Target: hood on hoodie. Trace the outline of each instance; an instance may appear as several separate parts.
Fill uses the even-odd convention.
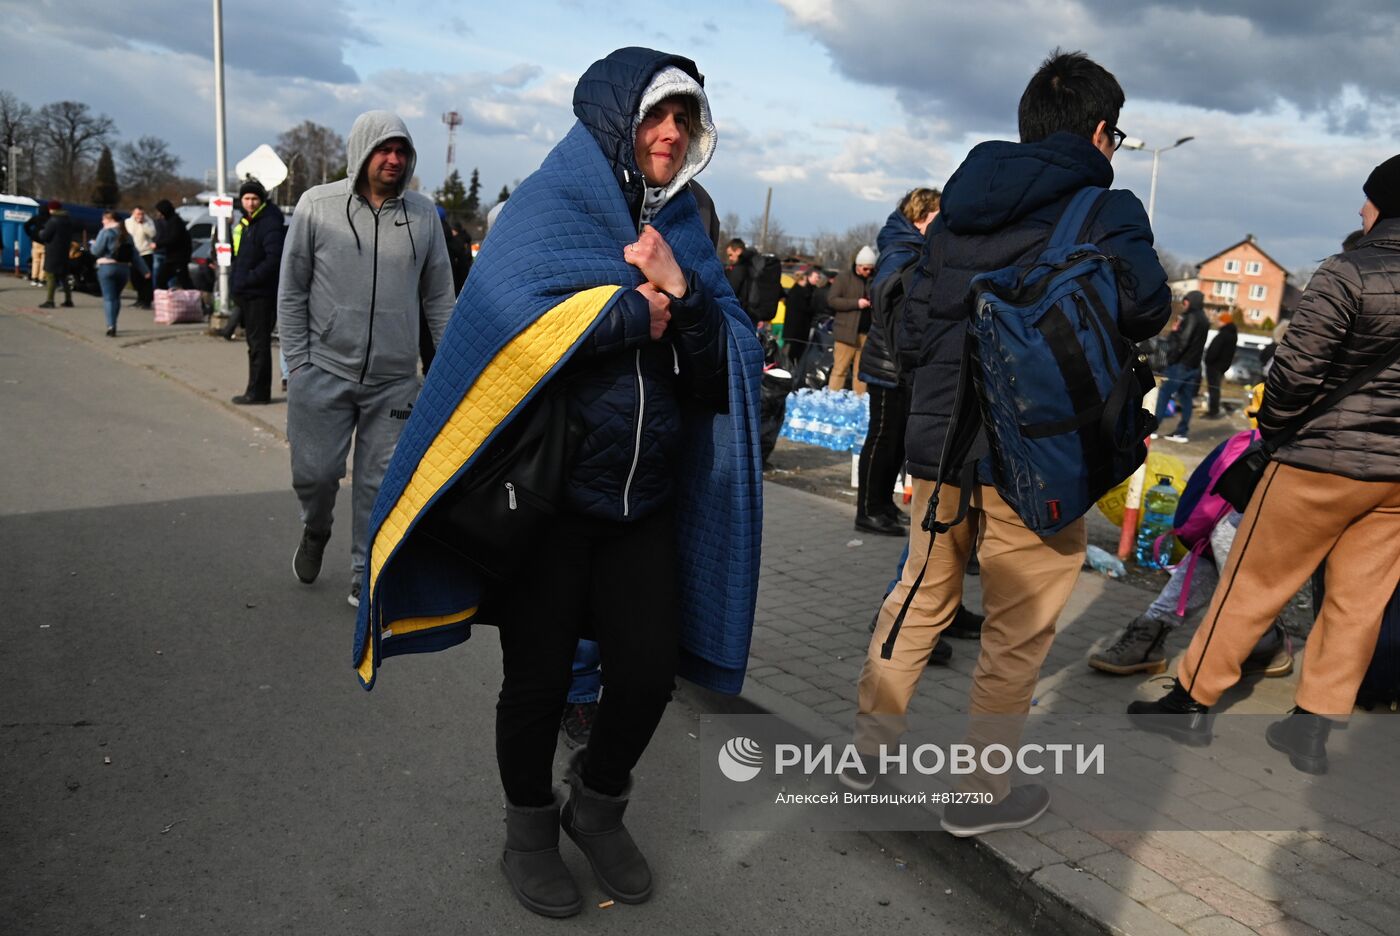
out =
[[[396,195],[401,195],[415,171],[417,154],[412,138],[405,123],[395,113],[385,110],[374,110],[360,115],[354,123],[347,140],[347,167],[353,190],[357,188],[367,162],[374,149],[386,141],[395,138],[404,138],[408,148],[407,166],[400,180]]]
[[[942,197],[940,218],[954,234],[984,234],[999,230],[1087,186],[1110,187],[1114,175],[1110,161],[1087,138],[1067,132],[1058,132],[1036,143],[993,141],[977,144],[946,184]]]
[[[1204,294],[1198,290],[1192,290],[1183,297],[1187,307],[1187,311],[1203,311],[1204,305]]]
[[[644,206],[651,217],[707,164],[718,141],[703,83],[703,77],[691,59],[638,47],[621,48],[590,66],[576,85],[573,101],[575,115],[589,131],[608,160],[633,216],[640,216]],[[700,127],[691,128],[690,141],[682,168],[666,187],[648,189],[635,155],[636,130],[646,111],[665,98],[682,93],[696,98],[700,115]]]

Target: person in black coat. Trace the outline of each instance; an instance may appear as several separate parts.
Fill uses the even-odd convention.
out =
[[[234,256],[230,279],[231,292],[240,310],[248,348],[249,376],[245,392],[231,399],[237,405],[264,404],[270,402],[272,373],[271,334],[276,318],[276,306],[281,260],[286,231],[283,214],[276,205],[266,200],[266,191],[259,181],[250,178],[238,189],[243,215],[234,231]]]
[[[29,281],[32,286],[44,286],[43,270],[45,257],[45,247],[41,238],[42,232],[50,217],[48,205],[40,205],[39,212],[24,222],[23,229],[31,244],[31,264]]]
[[[794,285],[787,290],[783,328],[783,343],[789,364],[795,374],[809,343],[815,296],[824,277],[819,267],[814,265],[800,273]]]
[[[48,203],[50,216],[40,233],[40,239],[45,245],[44,269],[47,288],[46,300],[38,308],[54,308],[55,291],[61,286],[64,293],[63,307],[73,307],[71,296],[72,288],[68,279],[70,263],[69,256],[71,244],[74,239],[75,228],[68,213],[56,199]]]
[[[192,240],[185,222],[168,199],[163,199],[155,204],[156,213],[155,266],[154,289],[169,289],[171,280],[175,279],[180,288],[188,289],[193,287],[187,269],[192,256]]]
[[[1167,441],[1182,443],[1188,441],[1189,426],[1196,394],[1199,390],[1202,362],[1209,326],[1203,309],[1205,296],[1198,290],[1193,290],[1183,297],[1183,310],[1168,337],[1167,368],[1164,381],[1158,391],[1156,413],[1159,430]],[[1177,402],[1180,418],[1177,429],[1168,435],[1164,431],[1164,424],[1168,414],[1168,406],[1173,399]]]
[[[1215,419],[1221,416],[1220,405],[1221,385],[1225,372],[1230,368],[1236,352],[1238,337],[1238,331],[1229,312],[1219,315],[1220,328],[1204,353],[1203,360],[1207,384],[1208,404],[1206,418]]]

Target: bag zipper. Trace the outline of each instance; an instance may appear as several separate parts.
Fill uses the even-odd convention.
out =
[[[504,485],[508,496],[508,509],[514,512],[517,508],[517,502],[515,488],[512,482],[507,481]]]

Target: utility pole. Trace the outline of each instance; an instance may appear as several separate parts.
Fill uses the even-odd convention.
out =
[[[767,253],[767,248],[768,234],[772,194],[772,189],[770,186],[767,191],[759,249],[761,253]]]
[[[446,160],[446,169],[444,180],[451,175],[455,165],[455,144],[457,127],[461,126],[463,122],[462,116],[456,110],[442,114],[442,121],[448,128],[448,142]]]
[[[19,155],[23,152],[22,148],[16,145],[11,145],[8,150],[7,188],[10,195],[18,195],[18,188],[17,184]]]
[[[216,192],[221,197],[226,196],[227,174],[226,129],[222,18],[222,0],[213,0],[214,55],[216,122]],[[215,303],[215,315],[228,315],[229,271],[228,266],[218,265],[217,270],[217,293]],[[229,218],[220,216],[217,222],[217,240],[219,244],[229,244]]]

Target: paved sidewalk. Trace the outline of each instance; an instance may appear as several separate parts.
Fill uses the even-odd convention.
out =
[[[1400,820],[1387,812],[1400,784],[1331,808],[1332,821],[1320,830],[1118,833],[1091,833],[1075,826],[1073,808],[1061,803],[1032,828],[963,842],[937,832],[917,837],[939,860],[963,864],[973,884],[1035,907],[1038,931],[1207,936],[1258,933],[1273,936],[1334,933],[1370,936],[1400,932]],[[826,738],[847,732],[854,709],[855,685],[868,642],[868,626],[903,545],[901,540],[853,533],[852,507],[772,483],[765,485],[764,561],[745,701]],[[179,383],[283,437],[285,400],[261,407],[235,407],[227,400],[244,389],[247,347],[205,335],[203,325],[155,326],[147,313],[124,308],[117,339],[105,339],[99,299],[78,295],[76,309],[36,310],[43,294],[22,281],[0,278],[0,308],[23,314]],[[1163,684],[1090,672],[1084,662],[1092,647],[1106,643],[1151,600],[1146,592],[1085,571],[1068,606],[1039,685],[1037,712],[1119,714],[1135,696],[1155,697]],[[1234,809],[1247,811],[1252,797],[1278,797],[1298,784],[1281,755],[1237,756],[1219,740],[1211,750],[1231,771],[1200,780],[1173,774],[1190,805],[1229,817]],[[954,665],[925,673],[911,711],[924,714],[965,711],[977,644],[953,640]],[[1231,712],[1283,713],[1292,705],[1293,677],[1261,681],[1234,697]],[[1141,754],[1158,757],[1169,742],[1145,737]],[[978,607],[978,579],[968,579],[968,604]],[[1190,630],[1183,627],[1171,643],[1173,653],[1183,649]]]

